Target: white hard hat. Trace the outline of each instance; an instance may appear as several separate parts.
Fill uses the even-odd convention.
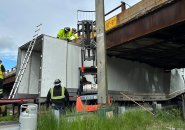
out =
[[[61,83],[60,79],[56,79],[54,82],[55,87],[56,86],[61,85]]]

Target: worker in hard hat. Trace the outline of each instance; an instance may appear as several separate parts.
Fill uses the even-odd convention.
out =
[[[62,40],[72,41],[74,39],[78,39],[78,36],[74,33],[76,33],[76,29],[74,28],[70,29],[69,27],[65,27],[65,28],[60,30],[57,35],[57,39],[58,38]]]
[[[57,38],[63,40],[70,40],[69,34],[70,30],[70,28],[69,27],[65,27],[64,29],[60,29],[57,35]]]
[[[50,104],[52,106],[52,110],[53,114],[57,117],[55,118],[59,118],[61,114],[65,112],[65,107],[68,105],[69,101],[69,94],[66,88],[62,86],[61,87],[61,83],[60,79],[56,79],[54,82],[54,87],[50,88],[50,90],[48,91],[46,103],[47,103],[47,108],[48,108]]]
[[[70,40],[76,39],[80,38],[76,35],[76,31],[77,32],[75,28],[72,28],[71,30],[70,28],[69,35]]]
[[[3,98],[3,79],[5,75],[5,68],[2,63],[2,60],[0,60],[0,99]]]

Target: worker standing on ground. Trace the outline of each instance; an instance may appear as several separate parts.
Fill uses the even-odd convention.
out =
[[[55,117],[59,119],[60,115],[65,112],[65,107],[68,105],[69,101],[69,94],[66,88],[61,86],[61,81],[58,79],[57,78],[54,82],[54,87],[50,88],[50,90],[48,91],[46,103],[47,103],[47,109],[51,103],[52,105],[52,112],[55,116]]]
[[[2,63],[2,60],[0,60],[0,99],[3,98],[3,79],[5,75],[5,68]]]
[[[70,28],[69,27],[65,27],[64,29],[60,29],[57,35],[57,38],[63,40],[70,40],[69,34],[70,30]]]

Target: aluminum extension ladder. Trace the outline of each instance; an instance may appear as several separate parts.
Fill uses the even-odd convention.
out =
[[[38,24],[40,25],[36,26],[37,30],[36,28],[35,35],[34,34],[33,39],[30,43],[27,50],[26,54],[22,63],[21,62],[21,66],[20,68],[17,76],[16,77],[15,82],[13,86],[9,96],[8,99],[14,99],[14,98],[16,94],[18,89],[23,77],[25,71],[27,67],[27,65],[31,56],[33,49],[37,39],[38,34],[39,36],[38,32],[40,31],[40,28],[42,24]]]

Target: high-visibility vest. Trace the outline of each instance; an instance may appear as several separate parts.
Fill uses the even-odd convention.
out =
[[[57,35],[58,38],[62,40],[70,40],[70,37],[68,36],[70,36],[68,31],[68,34],[67,32],[66,34],[64,29],[63,29],[59,30],[59,31]]]
[[[71,28],[68,34],[68,38],[71,38],[68,40],[72,40],[72,36],[76,39],[80,38],[79,37],[73,33],[72,29]]]
[[[57,100],[55,99],[61,99],[65,98],[64,92],[65,90],[63,86],[61,90],[61,95],[59,96],[54,96],[53,91],[54,93],[53,89],[54,91],[54,88],[51,88],[50,91],[51,95],[51,99]]]
[[[3,73],[1,68],[2,66],[2,64],[0,64],[0,79],[3,79]]]

